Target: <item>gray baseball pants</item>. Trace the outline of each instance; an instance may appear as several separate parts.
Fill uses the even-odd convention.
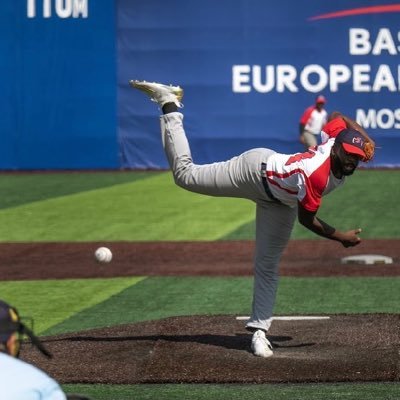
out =
[[[184,189],[205,195],[244,198],[256,202],[256,242],[254,260],[254,286],[251,318],[245,326],[250,329],[257,328],[268,330],[271,324],[278,283],[278,264],[289,239],[297,213],[296,209],[277,203],[268,197],[262,183],[262,177],[261,164],[267,160],[269,156],[275,153],[272,149],[261,148],[253,149],[227,161],[203,165],[197,165],[193,163],[190,148],[183,126],[183,114],[176,112],[161,116],[161,127],[163,146],[176,184]]]

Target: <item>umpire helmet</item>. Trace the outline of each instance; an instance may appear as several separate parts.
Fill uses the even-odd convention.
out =
[[[50,358],[52,357],[51,353],[46,349],[40,341],[34,334],[21,320],[21,318],[16,308],[11,306],[4,301],[0,300],[0,341],[7,349],[7,343],[11,336],[16,334],[18,337],[18,344],[16,352],[12,355],[19,356],[19,344],[21,337],[25,335],[28,336],[34,346],[35,345],[46,357]]]

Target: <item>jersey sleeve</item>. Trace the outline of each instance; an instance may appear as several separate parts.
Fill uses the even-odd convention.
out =
[[[306,125],[312,113],[312,111],[316,108],[313,106],[309,106],[304,112],[300,120],[300,124]]]
[[[305,191],[299,200],[303,207],[307,210],[311,212],[316,212],[320,206],[321,204],[322,196],[322,192],[317,189],[319,188],[313,187],[313,186],[311,182],[307,178],[305,185]]]
[[[330,167],[330,163],[328,159],[324,163],[309,176],[303,175],[304,183],[303,189],[299,191],[299,195],[298,199],[304,208],[311,212],[316,212],[321,204],[323,194],[326,187],[329,175]]]

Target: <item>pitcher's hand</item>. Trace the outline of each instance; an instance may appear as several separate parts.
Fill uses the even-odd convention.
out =
[[[359,228],[357,229],[351,230],[346,232],[342,232],[340,235],[340,240],[343,246],[347,248],[348,247],[352,247],[357,245],[361,243],[361,238],[358,236],[360,232],[361,234],[361,229]]]

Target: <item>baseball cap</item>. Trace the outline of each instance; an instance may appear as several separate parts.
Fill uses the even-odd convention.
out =
[[[16,309],[8,304],[4,301],[0,300],[0,342],[4,343],[15,333],[28,336],[32,343],[32,344],[36,346],[41,353],[50,358],[52,357],[51,353],[46,349],[40,341],[28,327],[21,321],[21,317]]]
[[[362,159],[366,158],[366,153],[364,152],[364,148],[365,138],[358,131],[351,129],[343,129],[337,136],[335,140],[336,142],[341,143],[344,149],[348,153],[359,155]]]
[[[326,103],[326,99],[323,95],[319,95],[319,97],[318,95],[315,102],[318,103],[324,103],[324,104]]]

